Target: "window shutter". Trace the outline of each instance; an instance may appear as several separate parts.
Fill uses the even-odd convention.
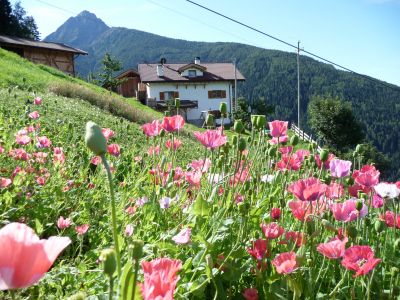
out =
[[[223,89],[221,95],[222,93],[222,97],[220,98],[226,98],[226,91],[224,90]]]
[[[164,100],[164,92],[160,92],[160,100]]]
[[[208,98],[211,99],[212,97],[212,91],[208,91]]]
[[[175,91],[177,92],[174,92],[174,98],[179,98],[179,92]]]

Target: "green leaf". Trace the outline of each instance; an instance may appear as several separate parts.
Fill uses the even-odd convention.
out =
[[[210,212],[210,208],[209,203],[204,200],[201,194],[199,194],[192,208],[191,213],[192,214],[198,216],[208,216]]]
[[[35,219],[35,226],[36,232],[38,235],[42,235],[41,234],[43,231],[43,226],[39,220],[37,219]]]

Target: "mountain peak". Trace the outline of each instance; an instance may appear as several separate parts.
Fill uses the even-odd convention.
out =
[[[54,32],[47,36],[44,40],[52,42],[66,43],[69,45],[80,48],[80,49],[87,50],[88,46],[103,33],[110,28],[99,18],[95,14],[88,11],[84,10],[74,17],[71,17]]]

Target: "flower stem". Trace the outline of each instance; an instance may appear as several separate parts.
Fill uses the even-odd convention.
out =
[[[110,167],[106,158],[104,154],[101,157],[103,163],[106,170],[109,184],[111,199],[111,222],[114,242],[115,246],[117,265],[118,276],[122,275],[121,274],[121,265],[118,238],[116,220],[116,208],[114,191],[111,172]]]
[[[137,282],[137,278],[139,267],[139,259],[135,259],[135,267],[133,285],[133,289],[132,293],[133,297],[133,300],[135,299],[135,294]]]
[[[109,291],[109,300],[112,300],[113,298],[113,297],[114,281],[112,277],[113,276],[110,276]]]

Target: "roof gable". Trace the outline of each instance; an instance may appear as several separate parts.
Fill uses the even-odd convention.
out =
[[[224,81],[235,81],[235,67],[233,63],[203,63],[199,66],[206,68],[203,72],[203,76],[189,77],[181,76],[180,71],[182,67],[187,67],[192,68],[191,64],[172,64],[163,64],[164,73],[162,77],[157,76],[157,64],[139,64],[138,69],[141,79],[141,81],[145,83],[149,82],[201,82]],[[244,82],[245,78],[236,67],[236,80]],[[198,66],[200,65],[192,64]]]
[[[179,68],[178,71],[180,73],[181,73],[186,70],[189,69],[197,69],[204,72],[207,68],[204,66],[198,64],[192,63],[185,65]]]

